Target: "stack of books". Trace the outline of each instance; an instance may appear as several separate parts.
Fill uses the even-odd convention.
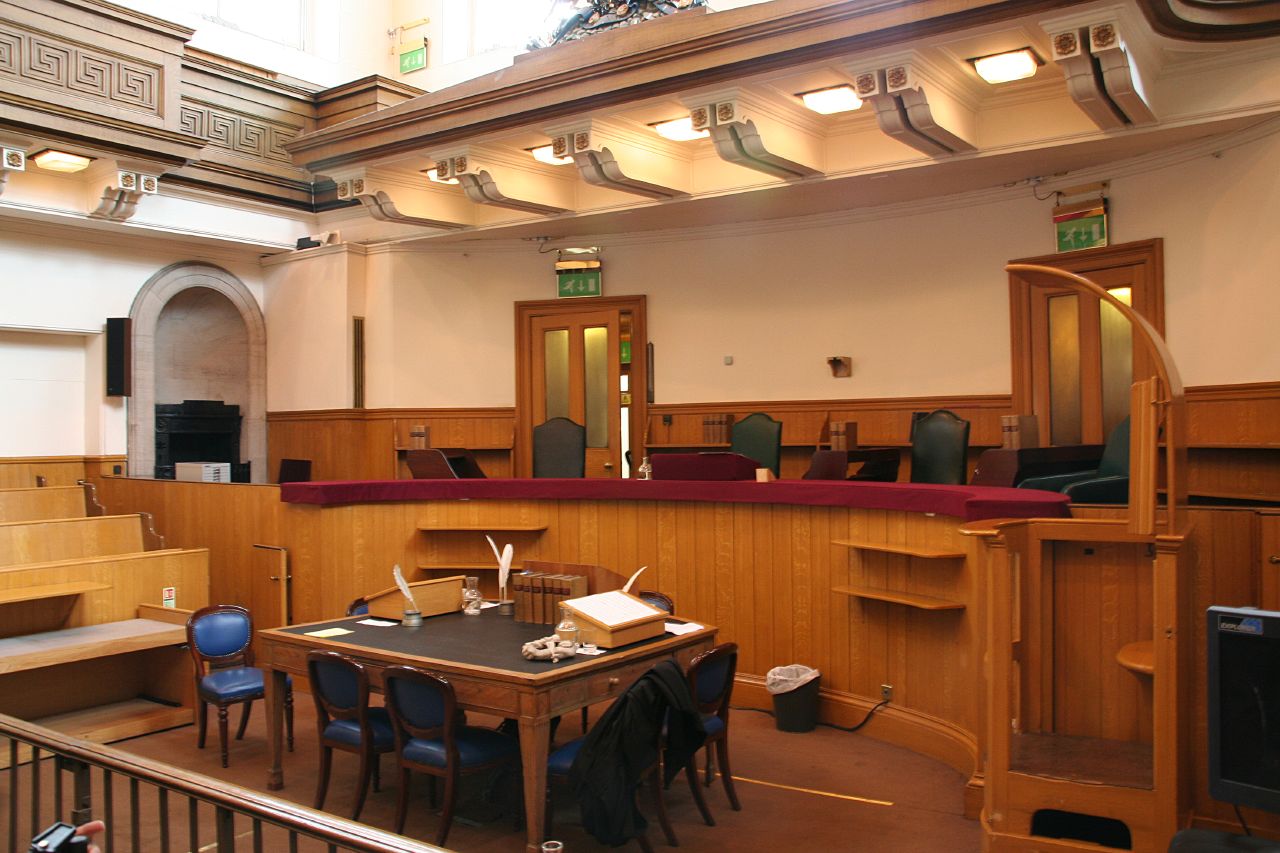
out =
[[[829,429],[830,449],[835,450],[857,449],[857,422],[849,421],[837,421],[830,423]]]
[[[703,416],[703,444],[729,444],[733,418],[733,414],[716,414]]]
[[[513,576],[513,589],[515,604],[515,621],[542,624],[556,624],[559,620],[559,603],[567,599],[586,596],[588,592],[588,581],[587,576],[538,572],[521,572]]]
[[[1014,449],[1035,448],[1039,446],[1037,419],[1035,415],[1002,415],[1001,421],[1002,449]]]

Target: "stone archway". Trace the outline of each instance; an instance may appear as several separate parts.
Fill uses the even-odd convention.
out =
[[[251,463],[251,479],[256,482],[266,482],[267,472],[265,373],[265,321],[256,299],[240,280],[226,270],[202,262],[180,262],[164,268],[151,277],[139,291],[130,310],[133,334],[133,393],[128,406],[128,448],[130,472],[136,476],[153,477],[155,465],[155,406],[157,402],[182,402],[156,400],[157,380],[157,331],[163,310],[176,296],[192,288],[203,288],[224,296],[243,322],[246,333],[247,365],[247,392],[242,410],[241,456]]]

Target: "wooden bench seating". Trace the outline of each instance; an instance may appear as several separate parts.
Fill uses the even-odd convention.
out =
[[[185,626],[144,618],[137,618],[122,621],[77,627],[0,639],[0,675],[78,662],[149,649],[180,645],[185,642]]]
[[[79,486],[61,486],[6,489],[0,489],[0,522],[5,522],[82,517],[87,515],[84,487]]]
[[[140,514],[49,519],[0,523],[0,567],[95,556],[136,553],[163,548],[163,539],[154,533],[150,514]]]

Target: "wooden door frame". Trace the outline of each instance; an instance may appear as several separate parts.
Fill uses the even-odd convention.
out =
[[[1163,261],[1163,242],[1161,237],[1094,249],[1015,260],[1010,263],[1050,266],[1086,277],[1097,270],[1126,266],[1135,267],[1138,271],[1132,296],[1132,307],[1150,322],[1162,337],[1165,332]],[[1015,273],[1009,273],[1011,336],[1012,412],[1037,415],[1041,445],[1048,446],[1049,413],[1036,408],[1038,401],[1033,357],[1035,342],[1034,288]],[[1149,375],[1154,368],[1144,347],[1134,347],[1133,376]]]
[[[632,395],[630,430],[631,446],[620,448],[620,455],[629,450],[643,452],[644,432],[647,421],[648,362],[647,357],[647,300],[645,295],[525,301],[515,303],[515,350],[516,410],[512,476],[532,477],[532,420],[533,378],[527,355],[531,350],[530,322],[534,317],[606,309],[631,312],[632,320],[631,341],[632,351],[630,391]],[[634,451],[631,458],[635,461],[641,457]]]

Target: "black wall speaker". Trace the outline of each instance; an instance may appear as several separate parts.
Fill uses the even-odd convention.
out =
[[[106,396],[130,396],[132,392],[132,364],[131,318],[107,318],[106,326]]]

